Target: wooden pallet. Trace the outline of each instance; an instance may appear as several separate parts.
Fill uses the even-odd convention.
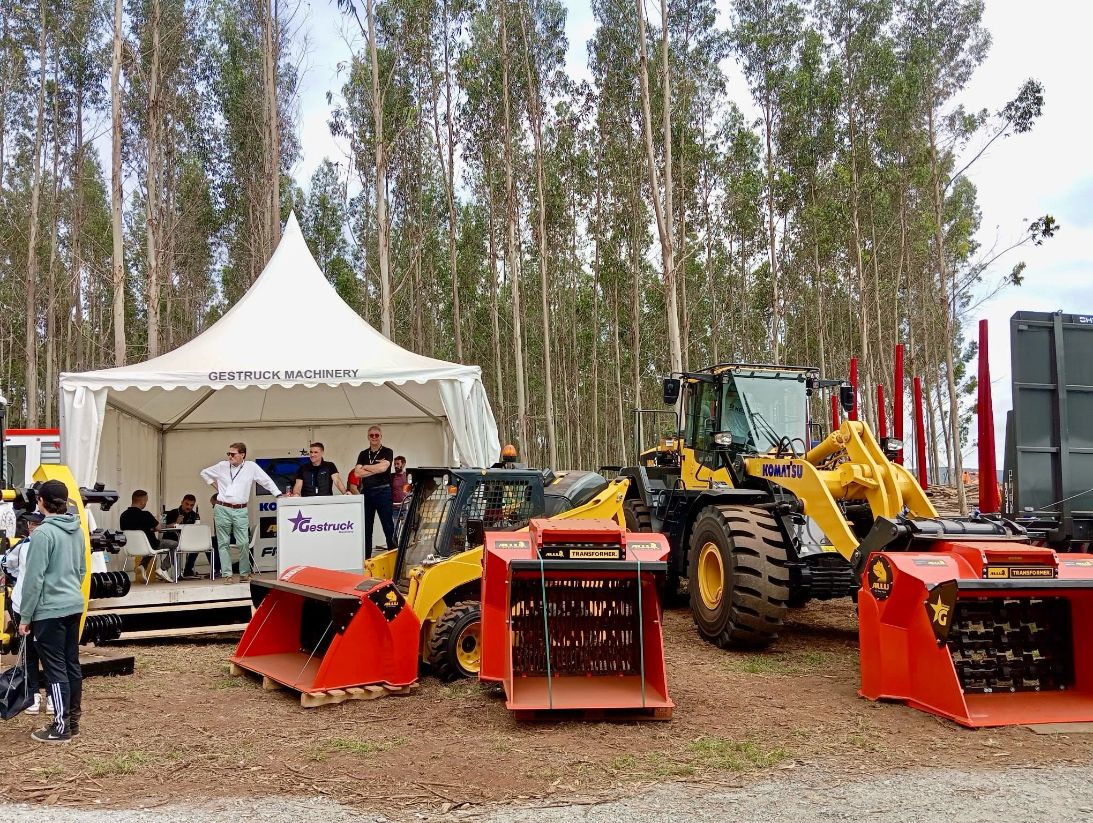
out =
[[[365,685],[343,689],[335,689],[319,692],[298,692],[301,706],[307,708],[336,704],[351,700],[372,700],[388,696],[401,696],[410,694],[418,689],[418,684],[414,683],[403,687],[397,687],[386,685]],[[231,662],[230,671],[231,676],[241,676],[260,677],[263,690],[270,691],[282,690],[289,691],[297,691],[290,687],[266,676],[260,676]]]
[[[539,722],[546,721],[557,722],[569,720],[589,722],[663,721],[672,720],[673,707],[651,708],[643,709],[639,707],[634,708],[606,709],[519,709],[511,710],[512,717],[519,722]]]

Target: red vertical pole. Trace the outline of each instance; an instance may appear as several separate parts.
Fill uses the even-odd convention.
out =
[[[885,405],[885,401],[883,385],[878,383],[876,387],[877,399],[878,432],[881,439],[887,438],[887,423]]]
[[[831,422],[832,426],[831,431],[833,432],[839,429],[840,423],[839,399],[837,394],[834,392],[831,396]]]
[[[915,440],[918,472],[920,485],[924,490],[928,488],[928,484],[926,460],[926,444],[924,420],[922,379],[916,375],[913,379],[914,409],[915,413]]]
[[[988,351],[988,320],[982,319],[979,323],[979,346],[977,414],[978,430],[979,486],[979,508],[982,513],[1000,513],[1001,503],[997,479],[994,423]]]
[[[902,442],[904,437],[904,393],[905,389],[904,376],[904,344],[897,344],[895,351],[895,366],[893,404],[893,437]],[[903,464],[903,452],[902,446],[895,459],[896,463]]]
[[[853,387],[854,397],[854,402],[852,407],[848,414],[848,419],[855,421],[858,420],[858,359],[855,357],[850,359],[849,381]]]

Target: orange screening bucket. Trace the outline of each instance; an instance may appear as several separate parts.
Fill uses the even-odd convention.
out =
[[[251,581],[252,596],[257,608],[230,662],[305,695],[370,685],[408,686],[418,679],[419,621],[392,581],[372,579],[355,573],[299,566],[286,570],[277,581]]]
[[[517,713],[551,710],[630,710],[637,717],[669,719],[674,705],[668,697],[662,635],[659,584],[667,570],[668,543],[662,535],[628,533],[612,520],[532,520],[528,533],[487,533],[484,550],[482,590],[482,656],[480,680],[502,682],[509,709]]]
[[[943,540],[930,552],[875,552],[867,559],[859,601],[862,697],[896,700],[971,727],[1093,721],[1093,657],[1084,639],[1093,621],[1093,554],[1062,554],[1020,543]]]

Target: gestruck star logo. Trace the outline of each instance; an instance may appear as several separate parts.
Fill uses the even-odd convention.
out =
[[[300,531],[303,526],[310,522],[312,518],[305,515],[301,510],[297,512],[296,516],[288,519],[289,522],[293,524],[293,532]]]

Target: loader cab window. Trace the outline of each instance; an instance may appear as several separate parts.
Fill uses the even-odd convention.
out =
[[[808,433],[807,398],[805,384],[791,376],[750,376],[734,375],[734,382],[726,385],[726,413],[723,422],[724,430],[731,430],[736,437],[736,427],[747,426],[749,449],[763,455],[776,446],[783,437],[789,438],[798,454],[807,451]],[[739,404],[735,412],[730,408],[729,386],[738,397]]]
[[[23,445],[9,445],[3,448],[3,458],[6,463],[4,476],[12,488],[23,489],[26,484],[27,447]]]
[[[709,463],[708,456],[712,456],[712,436],[719,430],[719,411],[720,401],[717,384],[709,382],[694,382],[688,388],[688,440],[692,445],[698,460],[705,464]]]

